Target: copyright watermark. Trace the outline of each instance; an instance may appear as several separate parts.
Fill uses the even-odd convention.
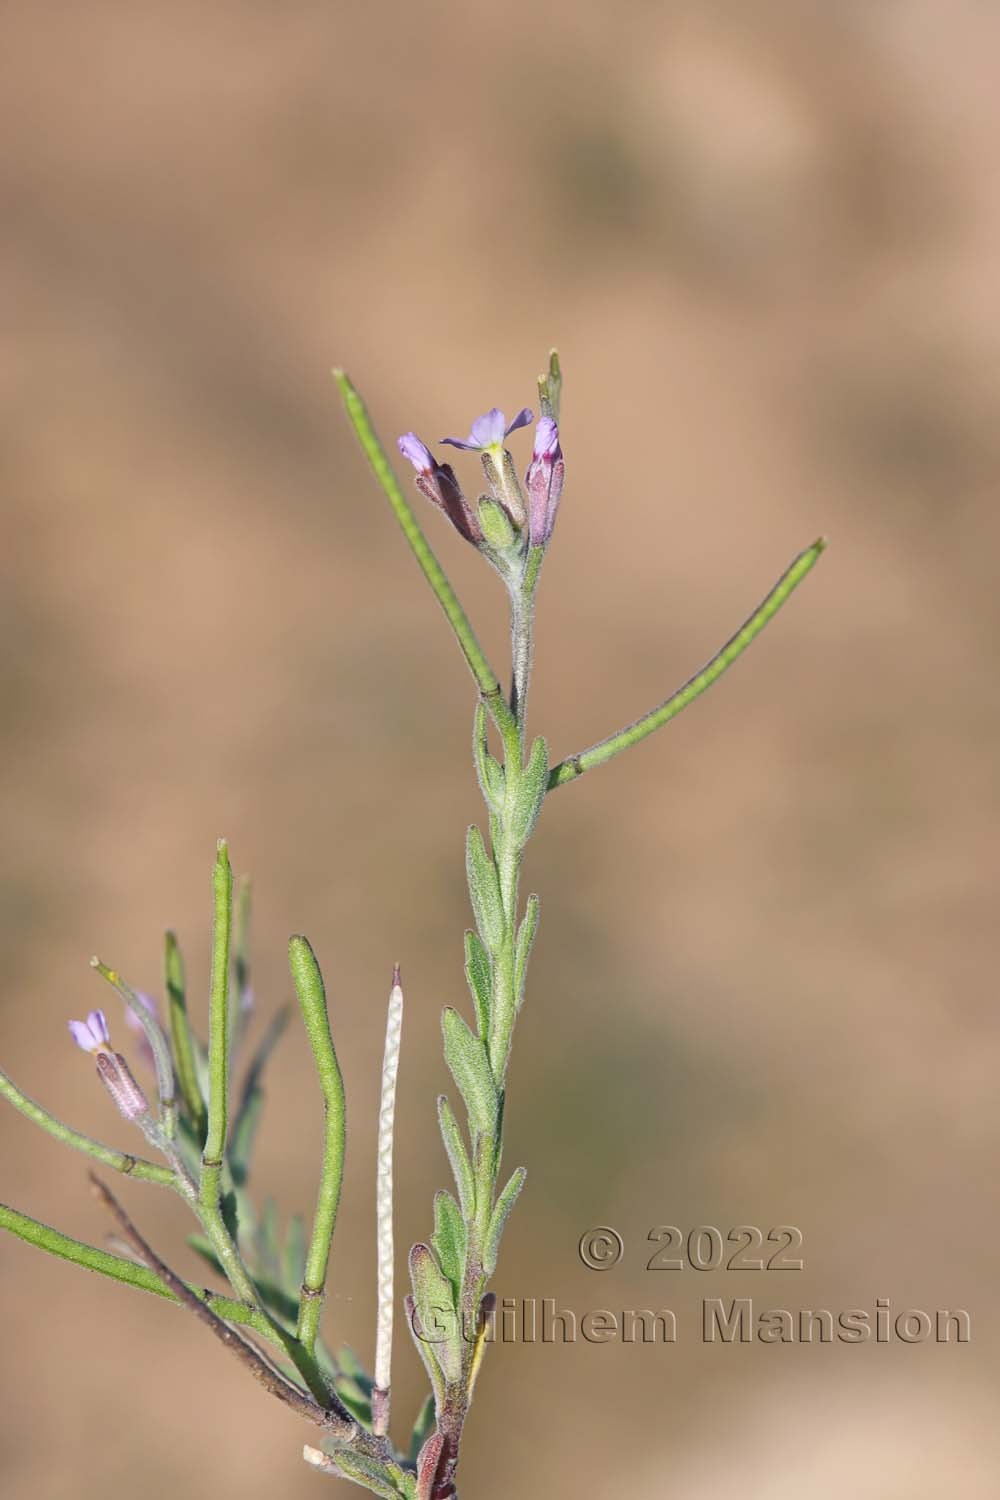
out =
[[[650,1228],[646,1236],[647,1243],[657,1247],[651,1255],[646,1251],[645,1268],[650,1271],[694,1270],[702,1272],[725,1270],[730,1271],[803,1270],[803,1260],[797,1253],[803,1246],[803,1232],[795,1225],[783,1224],[764,1229],[754,1225],[740,1224],[724,1230],[712,1225],[702,1224],[686,1230],[674,1225],[660,1225]],[[622,1235],[611,1226],[598,1226],[586,1231],[578,1240],[578,1254],[582,1263],[591,1270],[606,1271],[620,1263],[626,1253]]]
[[[615,1229],[605,1226],[599,1226],[585,1232],[580,1238],[578,1245],[579,1258],[589,1269],[603,1271],[615,1266],[621,1260],[624,1253],[624,1242],[621,1235]]]

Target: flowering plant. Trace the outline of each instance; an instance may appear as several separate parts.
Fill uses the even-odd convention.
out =
[[[465,971],[472,1002],[472,1024],[450,1006],[442,1014],[444,1054],[464,1109],[464,1127],[446,1096],[438,1099],[439,1124],[454,1183],[434,1196],[432,1233],[410,1249],[406,1321],[426,1370],[431,1391],[403,1447],[390,1438],[390,1367],[394,1314],[392,1176],[393,1121],[403,1008],[399,970],[392,975],[383,1067],[377,1162],[377,1325],[371,1374],[348,1348],[334,1352],[320,1333],[326,1274],[339,1201],[345,1149],[344,1087],[330,1028],[323,980],[313,949],[303,936],[289,940],[289,966],[325,1105],[322,1164],[311,1231],[296,1217],[280,1242],[271,1209],[258,1210],[249,1191],[250,1166],[262,1100],[261,1077],[286,1019],[279,1012],[249,1061],[234,1103],[231,1079],[253,1006],[249,949],[249,887],[235,889],[226,844],[220,840],[213,875],[213,937],[207,1044],[191,1025],[181,950],[170,932],[165,943],[165,1014],[96,958],[92,964],[118,995],[157,1085],[153,1104],[112,1042],[107,1016],[99,1008],[68,1024],[74,1042],[94,1057],[98,1076],[124,1118],[138,1127],[161,1160],[120,1152],[77,1133],[0,1073],[0,1094],[43,1129],[110,1171],[172,1189],[185,1201],[200,1227],[189,1243],[229,1285],[225,1294],[184,1280],[152,1249],[103,1179],[91,1180],[118,1227],[118,1249],[92,1247],[0,1204],[0,1226],[43,1250],[188,1308],[243,1364],[261,1385],[320,1429],[321,1447],[306,1446],[306,1461],[391,1500],[446,1500],[455,1495],[462,1434],[483,1357],[494,1299],[489,1289],[506,1221],[525,1183],[525,1170],[501,1173],[508,1066],[539,916],[538,897],[518,898],[522,859],[546,797],[660,728],[713,684],[763,629],[818,560],[823,541],[802,551],[738,632],[679,690],[626,728],[552,766],[545,738],[526,733],[535,595],[566,477],[559,431],[562,371],[554,351],[538,384],[541,411],[522,482],[506,440],[534,419],[526,407],[509,423],[497,407],[474,421],[468,437],[441,441],[480,458],[487,489],[472,503],[453,472],[411,431],[398,439],[399,451],[415,470],[417,487],[501,576],[510,598],[511,684],[505,692],[400,486],[359,396],[343,371],[335,372],[348,416],[425,577],[441,605],[475,681],[473,758],[486,808],[488,840],[476,825],[467,830],[466,867],[474,927],[465,933]]]

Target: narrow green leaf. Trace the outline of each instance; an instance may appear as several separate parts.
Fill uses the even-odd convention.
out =
[[[165,934],[164,953],[164,979],[173,1056],[180,1092],[199,1150],[204,1140],[207,1118],[206,1103],[199,1083],[195,1044],[186,1007],[186,988],[183,958],[175,933],[169,931]]]
[[[190,1248],[196,1252],[209,1266],[214,1271],[224,1275],[224,1271],[211,1243],[203,1234],[195,1232],[190,1234],[186,1238],[186,1242]]]
[[[465,1102],[474,1135],[495,1132],[498,1109],[498,1096],[484,1043],[474,1035],[462,1017],[453,1009],[445,1008],[442,1014],[445,1059]]]
[[[7,1230],[26,1242],[48,1253],[76,1264],[84,1268],[173,1302],[177,1300],[167,1286],[147,1267],[72,1238],[4,1204],[0,1204],[0,1230]],[[188,1289],[215,1310],[225,1321],[248,1325],[273,1342],[279,1342],[274,1329],[263,1314],[245,1303],[221,1296],[187,1282]]]
[[[141,1180],[176,1187],[178,1180],[172,1168],[117,1151],[94,1141],[69,1127],[19,1090],[12,1080],[0,1071],[0,1097],[4,1097],[27,1118],[63,1143],[90,1156],[106,1167]]]
[[[363,401],[344,371],[336,368],[333,373],[341,393],[347,414],[375,475],[389,502],[419,565],[447,618],[482,696],[506,744],[515,747],[518,742],[517,726],[496,675],[485,656],[459,600],[430,546],[385,454]]]
[[[465,973],[474,1004],[479,1035],[484,1039],[488,1036],[493,977],[492,961],[488,952],[478,935],[470,929],[465,932]]]
[[[278,1238],[278,1225],[277,1206],[273,1198],[269,1196],[264,1199],[263,1210],[256,1233],[258,1267],[278,1281],[280,1273],[280,1248]]]
[[[462,1363],[462,1334],[451,1283],[438,1264],[429,1246],[418,1242],[410,1249],[409,1264],[416,1310],[416,1322],[412,1329],[418,1344],[422,1344],[439,1367],[446,1381],[451,1382],[460,1379]]]
[[[489,1277],[495,1272],[497,1262],[500,1240],[507,1220],[524,1184],[526,1173],[524,1167],[519,1167],[514,1172],[499,1196],[493,1210],[485,1242],[483,1258],[484,1270]]]
[[[525,913],[517,932],[515,959],[515,1001],[518,1011],[523,1003],[527,968],[538,924],[540,905],[538,896],[533,893],[527,899]]]
[[[336,1467],[344,1477],[366,1488],[382,1500],[407,1500],[403,1471],[399,1466],[389,1460],[381,1461],[347,1448],[334,1448],[329,1455]]]
[[[534,741],[529,758],[516,784],[517,789],[514,805],[510,812],[510,824],[511,836],[519,848],[528,841],[536,823],[548,786],[548,753],[545,739],[540,735]]]
[[[439,1190],[434,1197],[434,1218],[435,1228],[431,1243],[442,1270],[451,1282],[457,1299],[460,1293],[464,1277],[467,1234],[458,1205],[452,1195],[444,1190]]]
[[[229,1159],[233,1182],[242,1187],[247,1183],[249,1176],[249,1167],[264,1102],[263,1092],[258,1088],[244,1100],[231,1133]]]
[[[712,658],[679,689],[662,703],[618,732],[557,764],[549,774],[549,790],[554,789],[576,779],[587,771],[606,762],[666,724],[693,702],[722,676],[756,638],[781,608],[818,561],[827,544],[825,538],[821,538],[797,556],[761,603],[740,628]]]
[[[475,1191],[471,1160],[460,1128],[446,1096],[442,1095],[438,1097],[438,1109],[440,1129],[455,1181],[463,1218],[467,1221],[471,1220],[475,1209]]]
[[[346,1344],[341,1346],[337,1353],[337,1365],[346,1374],[359,1383],[370,1393],[372,1386],[372,1381],[360,1358],[352,1347]]]
[[[371,1398],[364,1395],[352,1381],[339,1377],[334,1380],[334,1389],[352,1415],[363,1425],[370,1428],[371,1424]]]
[[[466,869],[472,908],[478,930],[490,952],[496,953],[504,941],[506,923],[497,870],[485,847],[482,835],[478,827],[473,825],[468,829]]]
[[[268,1308],[280,1318],[294,1324],[297,1314],[298,1298],[266,1275],[257,1273],[251,1278],[261,1306]],[[192,1233],[185,1238],[188,1246],[198,1254],[214,1272],[224,1275],[224,1270],[209,1240],[201,1233]]]
[[[248,1180],[258,1125],[264,1101],[263,1074],[272,1054],[286,1027],[291,1011],[289,1006],[283,1006],[274,1016],[259,1043],[248,1066],[230,1135],[228,1156],[235,1183],[241,1186]]]
[[[429,1395],[424,1401],[413,1426],[408,1453],[409,1463],[415,1464],[421,1449],[435,1427],[435,1409],[433,1397]]]
[[[306,1259],[306,1247],[304,1217],[300,1214],[295,1214],[290,1220],[287,1232],[285,1247],[282,1260],[282,1276],[285,1287],[290,1292],[297,1293],[304,1275]]]
[[[217,1195],[219,1174],[226,1147],[228,1118],[229,1020],[228,997],[232,911],[232,874],[226,841],[220,838],[213,875],[214,912],[209,1013],[209,1066],[210,1078],[208,1114],[204,1154],[208,1172],[203,1170],[202,1183],[205,1198]]]
[[[431,1346],[421,1335],[421,1327],[413,1294],[407,1294],[404,1298],[404,1307],[409,1332],[431,1384],[436,1410],[440,1411],[443,1407],[445,1399],[445,1391],[444,1378],[439,1365],[433,1355]]]

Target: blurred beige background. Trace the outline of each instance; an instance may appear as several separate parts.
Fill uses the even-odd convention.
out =
[[[406,974],[398,1229],[403,1242],[427,1233],[432,1190],[446,1180],[432,1100],[445,1083],[436,1015],[464,998],[462,834],[480,808],[468,754],[472,696],[463,665],[338,411],[328,367],[343,362],[365,393],[383,434],[460,432],[484,408],[531,403],[549,344],[563,352],[568,483],[541,597],[533,719],[560,756],[583,747],[664,696],[721,643],[800,547],[826,531],[832,550],[781,618],[728,679],[662,735],[552,798],[527,861],[544,912],[511,1082],[508,1160],[528,1165],[529,1185],[506,1239],[497,1289],[577,1309],[673,1306],[682,1330],[676,1347],[509,1347],[491,1352],[468,1433],[462,1495],[832,1497],[992,1497],[1000,1486],[997,1242],[996,796],[1000,384],[998,12],[976,0],[507,5],[73,4],[4,7],[3,146],[2,946],[0,1057],[18,1082],[86,1131],[126,1147],[131,1138],[66,1037],[65,1019],[107,999],[86,963],[93,950],[154,991],[164,925],[183,935],[196,1007],[204,1004],[211,858],[220,832],[256,882],[257,986],[265,1016],[287,996],[286,934],[307,931],[325,965],[350,1096],[351,1152],[328,1311],[331,1333],[371,1355],[374,1113],[385,996],[394,958]],[[304,1432],[180,1313],[2,1239],[0,1440],[5,1497],[311,1495],[329,1483],[299,1463]],[[971,1344],[705,1347],[696,1336],[704,1296],[753,1296],[759,1306],[968,1308]],[[1,1198],[87,1239],[107,1232],[78,1159],[4,1109]],[[292,1033],[276,1064],[258,1171],[285,1213],[312,1200],[319,1111],[306,1045]],[[804,1273],[647,1273],[651,1226],[801,1226]],[[489,570],[425,508],[427,527],[492,652],[503,653],[502,601]],[[126,1190],[139,1224],[193,1276],[181,1207],[138,1183]],[[594,1224],[617,1226],[627,1254],[603,1276],[579,1264],[576,1241]],[[399,1348],[395,1397],[401,1429],[422,1389],[414,1354]]]

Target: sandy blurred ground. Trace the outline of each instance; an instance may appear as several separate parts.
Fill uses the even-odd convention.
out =
[[[459,432],[483,408],[525,404],[550,342],[564,355],[567,491],[543,585],[533,717],[559,755],[581,748],[666,694],[721,642],[800,546],[826,531],[833,548],[776,626],[721,686],[658,738],[552,799],[528,861],[544,911],[509,1099],[509,1159],[529,1166],[529,1187],[506,1238],[499,1292],[585,1309],[673,1306],[682,1331],[676,1347],[516,1346],[492,1352],[468,1434],[462,1495],[868,1496],[891,1500],[995,1496],[1000,1486],[995,954],[1000,355],[997,11],[978,0],[519,5],[66,4],[4,6],[2,355],[2,1056],[5,1069],[80,1128],[126,1147],[130,1138],[65,1037],[65,1019],[104,999],[86,961],[94,950],[155,991],[162,928],[177,927],[203,1005],[211,854],[221,832],[257,883],[257,984],[265,1015],[287,996],[285,935],[309,932],[326,967],[350,1095],[353,1146],[328,1308],[332,1335],[371,1353],[374,1093],[389,968],[400,957],[407,981],[398,1228],[406,1241],[427,1232],[430,1196],[446,1174],[433,1116],[441,1003],[461,1002],[462,829],[480,810],[467,754],[472,697],[462,664],[338,412],[328,367],[347,365],[386,434]],[[312,1496],[325,1482],[298,1461],[305,1433],[178,1313],[6,1240],[0,1243],[2,1492],[12,1500],[116,1495]],[[697,1336],[700,1299],[742,1295],[768,1307],[967,1307],[971,1344],[706,1347]],[[4,1111],[2,1198],[87,1239],[107,1231],[77,1158]],[[801,1226],[803,1273],[647,1273],[652,1226]],[[318,1108],[306,1046],[293,1034],[277,1063],[259,1170],[285,1212],[311,1201]],[[503,651],[501,604],[491,574],[430,514],[426,524],[491,650]],[[180,1207],[136,1184],[127,1197],[143,1228],[194,1276]],[[626,1258],[603,1276],[579,1264],[576,1242],[595,1223],[619,1228]],[[410,1349],[399,1352],[395,1411],[403,1423],[421,1388]]]

